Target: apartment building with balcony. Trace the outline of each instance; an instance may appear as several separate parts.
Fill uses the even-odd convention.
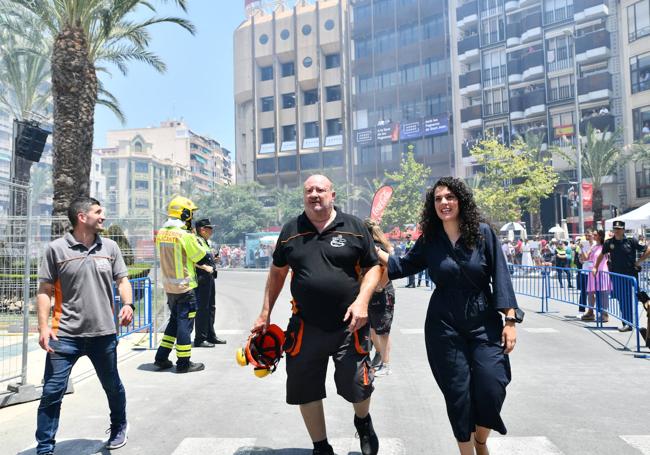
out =
[[[432,179],[454,173],[454,159],[452,135],[449,120],[451,109],[449,18],[449,2],[434,0],[357,0],[352,2],[351,27],[352,121],[354,132],[352,139],[354,159],[354,184],[364,185],[366,181],[384,178],[384,172],[397,170],[409,147],[413,149],[416,160],[431,168]]]
[[[650,147],[650,0],[620,0],[620,41],[623,42],[620,68],[622,75],[624,98],[624,116],[625,120],[623,132],[625,144],[640,143]],[[624,172],[625,189],[630,207],[637,207],[650,201],[650,163],[646,162],[629,163]]]
[[[584,135],[588,124],[601,131],[613,131],[623,125],[622,75],[619,70],[619,25],[617,1],[611,0],[454,0],[451,12],[452,40],[457,43],[452,49],[454,104],[460,106],[460,115],[454,118],[455,139],[458,176],[472,175],[474,163],[470,151],[476,141],[490,134],[509,144],[516,136],[524,137],[528,132],[541,136],[545,149],[550,145],[558,146],[570,154],[579,130]],[[563,191],[576,179],[575,168],[556,154],[552,163],[563,175],[557,191]],[[605,186],[605,201],[619,206],[622,196],[621,185],[611,176]]]
[[[246,1],[248,18],[234,31],[234,49],[236,148],[236,167],[237,181],[243,183],[255,181],[268,188],[299,186],[308,175],[324,172],[337,182],[348,182],[350,169],[349,137],[349,77],[347,48],[348,4],[346,0],[286,1]]]

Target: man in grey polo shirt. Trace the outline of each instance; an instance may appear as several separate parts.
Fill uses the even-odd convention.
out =
[[[60,413],[61,404],[72,368],[80,356],[88,356],[107,395],[110,411],[110,436],[105,446],[109,449],[118,448],[126,444],[128,427],[126,417],[126,396],[117,368],[117,344],[113,302],[113,280],[117,285],[123,305],[117,318],[122,325],[128,325],[133,319],[132,293],[127,270],[120,249],[114,241],[100,237],[105,217],[104,210],[96,199],[84,197],[72,201],[67,213],[74,230],[48,244],[39,273],[39,288],[37,296],[39,335],[39,345],[47,352],[44,377],[43,392],[37,415],[37,455],[53,454]],[[48,324],[52,296],[54,296],[51,328]]]

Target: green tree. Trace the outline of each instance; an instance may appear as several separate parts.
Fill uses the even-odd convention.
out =
[[[382,219],[382,224],[386,227],[398,226],[401,228],[408,224],[418,223],[422,208],[424,192],[426,188],[426,183],[431,173],[430,169],[415,160],[413,152],[409,151],[406,156],[401,161],[399,170],[392,173],[385,171],[385,176],[387,183],[393,187],[393,194]]]
[[[259,232],[269,227],[275,220],[274,214],[265,208],[259,199],[263,193],[263,187],[256,183],[242,185],[220,186],[211,194],[205,195],[198,200],[197,204],[200,208],[201,217],[209,217],[214,225],[214,235],[216,240],[221,243],[238,243],[243,241],[246,233]]]
[[[303,196],[303,190],[302,186],[297,186],[292,188],[286,186],[272,190],[272,196],[275,202],[275,210],[276,214],[275,219],[278,225],[282,225],[292,218],[301,214],[304,209]]]
[[[511,146],[504,145],[494,138],[490,137],[479,142],[470,152],[482,170],[476,174],[480,177],[480,183],[474,191],[476,201],[483,214],[492,222],[520,220],[523,209],[532,214],[539,213],[541,199],[548,197],[552,192],[559,179],[550,162],[550,158],[539,153],[535,148],[529,147],[520,139],[515,140]]]
[[[116,242],[120,249],[122,253],[123,258],[126,265],[129,266],[134,264],[134,253],[130,243],[123,230],[121,226],[117,224],[111,224],[108,228],[103,235],[111,239]]]
[[[135,20],[130,16],[140,6],[156,12],[153,2],[144,0],[4,0],[3,5],[19,9],[28,17],[35,18],[46,41],[52,44],[51,65],[52,90],[54,109],[53,158],[54,189],[53,216],[62,216],[74,197],[89,195],[89,179],[94,129],[94,111],[98,103],[104,104],[121,116],[117,100],[104,90],[97,76],[98,71],[109,72],[105,64],[116,66],[123,74],[127,74],[127,64],[136,61],[148,64],[161,73],[167,69],[163,61],[148,49],[150,42],[149,26],[160,23],[172,23],[194,33],[194,26],[187,20],[176,17],[153,17],[140,21]],[[186,0],[160,0],[164,3],[172,2],[186,11]],[[63,227],[53,222],[52,231],[58,232]]]

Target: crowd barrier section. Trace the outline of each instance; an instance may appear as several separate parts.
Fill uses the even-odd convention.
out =
[[[593,310],[597,327],[603,327],[603,317],[612,317],[633,328],[636,338],[636,351],[640,353],[641,345],[641,339],[639,330],[641,326],[638,295],[639,283],[635,277],[609,272],[599,272],[594,275],[591,271],[568,268],[545,266],[528,266],[509,264],[514,290],[518,294],[540,299],[540,313],[549,313],[549,300],[574,305],[586,311]],[[644,276],[640,275],[639,281],[643,284],[647,283]]]
[[[122,306],[120,296],[116,289],[114,289],[114,303],[116,323],[118,327],[118,339],[137,332],[148,333],[149,343],[149,349],[153,349],[153,331],[152,304],[152,286],[151,281],[148,277],[129,280],[132,288],[132,302],[134,306],[133,319],[129,325],[125,326],[120,326],[117,317]]]

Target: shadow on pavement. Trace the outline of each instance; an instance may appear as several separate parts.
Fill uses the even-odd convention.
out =
[[[164,370],[160,370],[152,363],[145,363],[138,366],[137,369],[143,371],[149,371],[159,373],[171,373],[175,372],[175,368],[174,367]]]
[[[273,449],[265,447],[243,447],[238,449],[232,455],[311,455],[313,450],[309,449],[288,448],[282,449]],[[337,452],[336,455],[361,455],[361,452],[349,452],[345,453],[341,452]]]
[[[112,452],[105,448],[105,441],[100,440],[78,439],[71,439],[69,440],[64,440],[57,442],[55,451],[54,452],[55,455],[68,455],[72,454],[77,455],[108,455]],[[36,455],[36,447],[20,452],[16,455]]]

